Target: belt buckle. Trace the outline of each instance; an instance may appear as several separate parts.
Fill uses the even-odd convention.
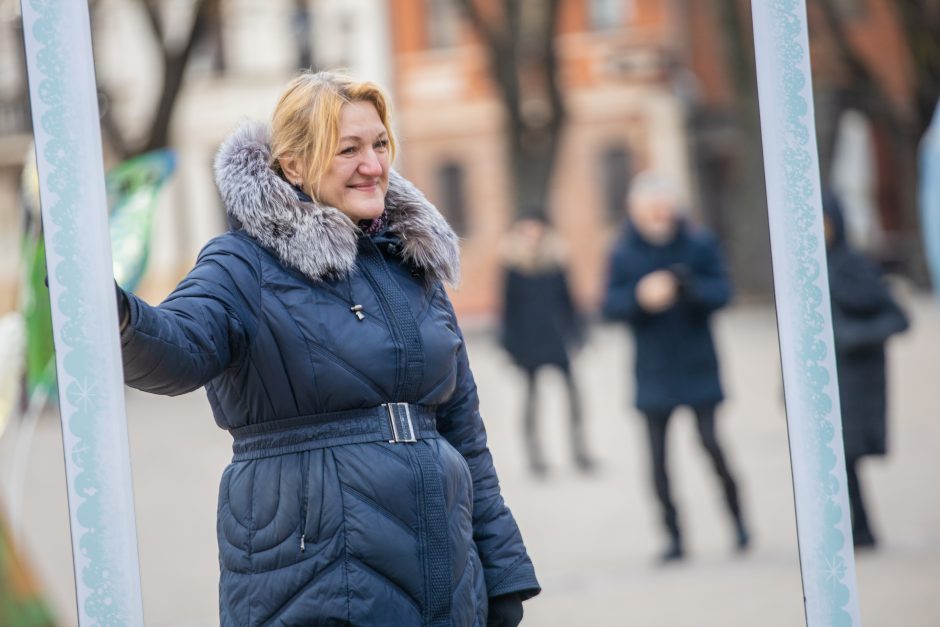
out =
[[[416,435],[412,420],[409,403],[400,402],[384,404],[388,413],[393,439],[389,440],[390,443],[413,443],[417,442]]]

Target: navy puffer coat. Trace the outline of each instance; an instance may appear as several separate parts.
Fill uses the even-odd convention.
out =
[[[667,412],[679,406],[704,407],[714,406],[723,399],[718,362],[710,327],[711,313],[727,304],[731,296],[731,288],[717,242],[711,235],[701,230],[694,230],[684,222],[680,222],[677,233],[672,241],[663,245],[652,245],[628,224],[612,253],[609,271],[609,281],[603,307],[605,318],[628,322],[635,339],[636,407],[642,411]],[[651,314],[643,310],[636,299],[636,286],[640,279],[655,270],[672,270],[679,281],[679,298],[675,305],[663,312]]]
[[[836,198],[826,195],[824,204],[828,235],[827,256],[832,318],[845,452],[846,457],[851,460],[866,455],[884,455],[887,450],[887,410],[886,343],[891,336],[906,330],[909,324],[907,316],[893,298],[876,265],[851,248],[845,238],[843,218]]]
[[[516,592],[526,599],[540,590],[515,521],[503,501],[478,408],[477,393],[460,330],[441,280],[455,281],[459,269],[456,237],[434,208],[408,183],[392,172],[386,201],[389,226],[380,234],[367,237],[337,209],[304,201],[268,167],[267,129],[248,124],[224,144],[216,161],[217,181],[229,215],[240,226],[207,244],[192,271],[160,306],[152,307],[130,295],[130,322],[122,334],[126,383],[144,391],[176,396],[205,385],[216,422],[234,436],[235,457],[223,474],[218,499],[221,625],[426,625],[485,626],[488,597]]]
[[[533,245],[512,234],[505,240],[503,300],[501,343],[516,364],[527,371],[533,371],[543,366],[552,365],[569,369],[569,352],[580,344],[583,336],[582,324],[571,297],[561,249],[556,236],[551,232],[545,234],[534,250],[529,250]]]

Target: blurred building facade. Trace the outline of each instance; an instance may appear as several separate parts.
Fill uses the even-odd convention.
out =
[[[917,260],[910,257],[911,244],[918,239],[916,218],[912,214],[915,181],[905,178],[905,172],[913,173],[913,144],[904,147],[901,128],[913,124],[916,87],[910,62],[910,44],[904,32],[902,9],[892,0],[808,0],[807,5],[814,87],[815,116],[822,186],[841,195],[851,229],[853,219],[859,222],[858,248],[906,273],[916,273]],[[748,125],[749,108],[756,107],[753,60],[751,56],[750,3],[746,0],[680,0],[680,11],[688,35],[682,65],[690,69],[695,84],[688,124],[689,140],[698,201],[706,222],[717,232],[731,255],[732,273],[746,274],[749,268],[765,263],[751,242],[736,242],[743,238],[762,239],[760,249],[767,250],[766,233],[748,233],[747,206],[735,206],[734,193],[748,162],[761,160],[759,141],[749,142],[747,135],[759,138],[756,115]],[[860,233],[867,223],[869,233]]]
[[[506,113],[491,73],[485,45],[456,0],[202,0],[213,3],[209,21],[188,62],[167,138],[178,155],[178,171],[157,212],[151,266],[142,289],[144,297],[160,299],[190,266],[202,244],[226,227],[210,169],[219,142],[243,119],[268,119],[283,84],[301,67],[342,68],[391,88],[402,155],[397,166],[441,208],[463,239],[463,282],[453,296],[461,313],[491,314],[497,304],[499,272],[498,241],[517,213],[506,136]],[[601,294],[608,246],[622,219],[623,200],[631,174],[648,167],[662,170],[676,181],[694,216],[721,235],[742,292],[766,286],[770,276],[749,271],[769,262],[766,227],[756,217],[764,210],[759,168],[756,205],[735,205],[731,198],[755,153],[743,149],[749,137],[760,158],[756,129],[741,123],[742,83],[734,58],[748,55],[750,24],[746,0],[561,0],[555,46],[567,115],[546,211],[567,241],[572,263],[573,292],[584,307],[593,308]],[[93,35],[102,102],[126,140],[132,143],[146,134],[161,95],[164,57],[185,39],[197,2],[152,3],[163,27],[161,47],[142,1],[100,0],[93,4]],[[19,176],[30,135],[19,10],[16,0],[0,0],[0,311],[13,306],[18,269]],[[903,113],[913,90],[900,24],[889,0],[831,0],[844,13],[847,38],[885,92]],[[852,103],[851,75],[820,10],[822,0],[809,0],[822,169],[827,178],[839,117]],[[897,175],[890,148],[891,128],[873,123],[876,205],[890,244],[902,247],[912,228],[898,198],[914,192]],[[105,138],[106,161],[113,164],[118,157]],[[499,0],[478,0],[481,6],[498,9]],[[548,3],[522,1],[524,5],[544,10]],[[736,28],[741,38],[736,48],[729,34]]]
[[[651,166],[669,173],[687,197],[691,189],[684,124],[685,114],[681,93],[668,66],[681,39],[672,3],[655,0],[571,0],[562,2],[555,41],[567,113],[547,213],[564,236],[571,252],[573,286],[579,300],[589,308],[596,304],[602,289],[607,245],[623,218],[623,200],[630,174]],[[404,170],[454,224],[463,241],[463,284],[453,295],[457,307],[466,312],[492,312],[498,290],[499,269],[498,242],[518,211],[513,202],[511,171],[505,137],[506,115],[490,73],[487,51],[478,33],[454,0],[392,0],[392,23],[398,117],[403,142]]]
[[[190,268],[201,246],[226,227],[212,172],[212,161],[219,144],[243,119],[269,120],[283,85],[302,67],[343,67],[356,76],[391,84],[388,17],[384,3],[367,0],[217,0],[185,70],[184,80],[173,111],[168,144],[177,154],[177,172],[163,194],[156,213],[150,265],[140,292],[153,301],[160,300]],[[133,0],[100,0],[92,5],[92,28],[102,112],[108,110],[124,140],[133,147],[148,132],[163,85],[163,53],[176,51],[188,35],[197,3],[154,3],[162,27],[162,48],[141,2]],[[20,176],[31,138],[19,2],[0,0],[0,239],[0,312],[14,307],[17,296],[18,264],[21,216],[19,198]],[[106,131],[103,136],[106,166],[114,165],[120,158]]]

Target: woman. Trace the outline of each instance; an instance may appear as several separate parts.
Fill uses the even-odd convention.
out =
[[[666,467],[667,425],[676,409],[687,405],[694,413],[701,444],[709,456],[720,481],[728,510],[734,525],[736,550],[745,550],[749,544],[749,534],[743,521],[737,487],[716,434],[716,408],[723,398],[716,353],[710,327],[711,314],[727,304],[732,294],[717,242],[707,233],[690,227],[678,215],[678,198],[671,183],[653,172],[643,172],[633,179],[628,201],[628,225],[614,249],[610,264],[609,281],[603,309],[606,318],[627,322],[635,338],[636,407],[646,416],[653,481],[669,540],[659,561],[670,562],[684,558],[684,546]]]
[[[847,474],[847,482],[854,546],[858,548],[875,548],[876,540],[864,502],[859,472],[861,459],[867,456],[884,456],[887,451],[887,401],[886,344],[890,337],[907,329],[909,325],[907,316],[895,301],[884,282],[876,265],[851,248],[846,239],[842,213],[835,195],[825,195],[824,219],[833,328]]]
[[[517,221],[503,242],[504,282],[502,328],[502,345],[526,376],[526,391],[524,415],[524,436],[530,470],[535,476],[544,477],[548,471],[539,442],[536,405],[537,373],[548,365],[558,368],[563,375],[568,393],[570,440],[574,462],[581,471],[589,471],[595,466],[586,450],[578,390],[571,368],[569,352],[582,343],[583,328],[569,291],[563,249],[558,237],[542,219],[526,217]]]
[[[122,341],[126,383],[145,391],[175,396],[205,385],[216,422],[233,435],[235,456],[221,478],[217,526],[220,555],[220,612],[222,625],[517,625],[522,617],[522,602],[540,590],[515,521],[502,499],[486,439],[464,341],[441,281],[453,284],[459,275],[457,239],[441,216],[414,187],[389,168],[396,152],[386,97],[377,86],[332,73],[303,73],[289,84],[275,110],[270,130],[250,123],[237,131],[222,145],[215,162],[217,183],[233,229],[207,243],[191,272],[158,308],[127,293]]]

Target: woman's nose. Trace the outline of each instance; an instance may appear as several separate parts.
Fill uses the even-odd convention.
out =
[[[374,149],[368,149],[363,155],[363,159],[359,165],[359,172],[364,175],[375,176],[380,176],[383,172],[382,161],[380,156]]]

